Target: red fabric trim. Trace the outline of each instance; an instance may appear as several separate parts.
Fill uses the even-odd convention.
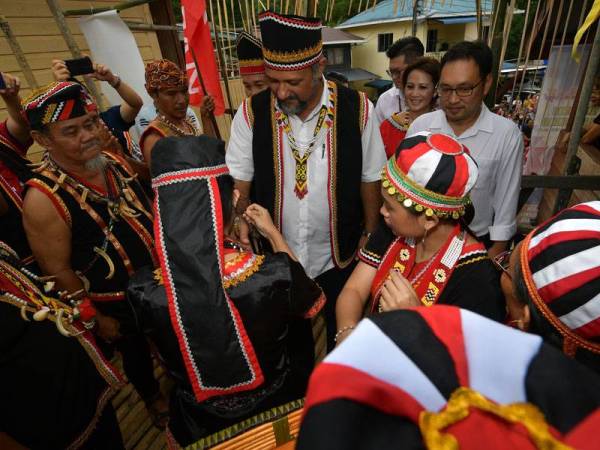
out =
[[[264,64],[262,64],[258,66],[253,66],[241,67],[240,65],[240,75],[244,75],[265,74],[265,68]]]
[[[244,100],[242,103],[242,111],[244,119],[249,128],[252,129],[252,125],[250,122],[249,116],[248,115],[248,111],[247,100]]]
[[[169,315],[173,329],[176,335],[190,382],[196,398],[200,402],[211,397],[255,389],[264,382],[264,377],[253,348],[243,326],[239,313],[231,301],[225,289],[223,290],[234,317],[235,322],[250,364],[256,379],[251,383],[225,389],[206,389],[201,386],[195,371],[192,356],[188,350],[184,333],[177,319],[178,314],[174,292],[174,287],[171,282],[167,256],[163,250],[164,246],[161,217],[159,211],[158,192],[155,192],[154,209],[154,232],[156,243],[156,248],[163,276],[163,281],[168,301]],[[221,250],[223,246],[222,206],[216,177],[209,180],[209,187],[212,191],[215,209],[214,214],[216,222],[218,240],[217,245],[220,271],[224,265],[223,254]]]
[[[107,302],[125,300],[125,293],[122,291],[119,292],[97,293],[92,292],[88,293],[88,297],[94,302]]]
[[[382,122],[380,126],[380,132],[384,144],[386,155],[388,159],[394,155],[396,150],[406,135],[406,130],[400,130],[395,127],[390,123],[389,124],[389,119]]]
[[[336,364],[324,362],[317,367],[311,376],[303,413],[303,418],[311,407],[337,399],[345,399],[366,405],[388,414],[404,417],[418,424],[419,414],[424,410],[423,406],[412,396],[399,388],[372,376],[367,373],[342,364]]]
[[[396,159],[396,164],[399,169],[406,174],[418,158],[431,151],[431,148],[427,142],[420,142],[408,151],[403,151],[400,153],[400,157]],[[391,179],[392,177],[388,170],[388,175]]]
[[[478,241],[477,242],[469,244],[465,244],[463,251],[461,256],[470,253],[477,251],[487,251],[483,243],[482,243]]]
[[[64,106],[62,110],[57,119],[57,121],[62,121],[66,120],[70,118],[70,115],[77,101],[73,100],[67,100],[64,102]]]
[[[0,123],[0,144],[3,144],[7,147],[16,152],[19,156],[25,157],[28,149],[33,143],[33,139],[29,138],[26,144],[23,144],[13,137],[9,131],[7,125],[7,119]]]
[[[424,308],[420,307],[415,309],[423,318],[427,323],[435,335],[445,346],[452,357],[456,370],[459,382],[463,386],[469,386],[468,365],[462,328],[462,319],[459,308],[442,305],[438,305],[434,308]]]
[[[222,284],[223,277],[224,257],[222,250],[224,247],[224,231],[222,206],[218,183],[216,178],[211,178],[208,182],[213,195],[215,209],[214,214],[216,219],[218,244],[216,249],[219,253],[219,266],[221,273],[221,283],[225,297],[233,314],[236,327],[242,341],[242,345],[244,348],[252,370],[255,376],[254,382],[241,386],[230,388],[225,391],[221,390],[215,390],[213,395],[222,395],[227,392],[231,393],[250,390],[258,387],[264,383],[264,376],[252,344],[247,334],[239,312],[230,298],[228,293]]]
[[[277,20],[275,21],[282,22],[292,24],[299,25],[308,29],[317,30],[321,30],[321,22],[306,21],[289,17],[285,17],[273,12],[268,11],[263,13],[259,17],[259,21],[263,21],[266,18],[272,18]]]
[[[280,174],[280,180],[279,187],[275,188],[280,190],[280,198],[279,205],[276,206],[279,212],[278,216],[278,229],[282,231],[283,211],[283,206],[285,191],[283,187],[285,185],[284,180],[284,170],[283,163],[284,165],[283,150],[283,129],[278,126],[279,143],[278,147],[279,153],[278,157],[280,162],[279,168]]]
[[[47,198],[51,201],[55,208],[58,213],[70,228],[71,224],[70,218],[67,214],[69,213],[63,207],[63,206],[56,197],[54,193],[43,183],[36,179],[31,179],[26,182],[26,185],[37,190],[47,196]]]
[[[600,266],[588,270],[574,274],[568,277],[564,278],[538,289],[539,294],[546,303],[550,304],[555,300],[575,289],[599,277],[600,277]]]
[[[530,261],[551,246],[567,241],[590,239],[600,239],[600,232],[593,230],[578,230],[576,231],[566,231],[554,233],[544,238],[534,247],[528,250],[528,258]]]
[[[23,190],[18,179],[11,173],[13,180],[14,185],[8,180],[0,173],[0,187],[10,198],[16,207],[22,212],[23,200],[22,196],[23,194]],[[0,170],[2,169],[1,162],[0,164]]]
[[[589,415],[581,422],[577,425],[565,436],[564,443],[574,448],[582,450],[597,450],[600,446],[600,437],[597,430],[600,429],[600,408],[598,408]]]
[[[224,166],[213,167],[215,168],[204,169],[200,169],[191,171],[187,171],[180,173],[175,172],[171,174],[165,174],[155,178],[154,181],[154,186],[159,186],[164,184],[190,180],[201,177],[214,177],[226,174],[230,173],[229,172],[228,168]]]
[[[581,336],[588,339],[594,339],[600,336],[600,316],[594,320],[580,327],[572,330]]]
[[[538,448],[531,439],[529,433],[523,425],[519,423],[510,423],[501,418],[475,408],[470,408],[469,415],[464,419],[444,429],[443,432],[453,435],[457,439],[460,450],[481,450],[484,442],[486,450],[503,450],[507,449],[516,450],[537,450]],[[548,424],[549,431],[555,438],[560,439],[561,435]]]
[[[315,317],[323,307],[325,305],[326,299],[326,298],[323,292],[321,292],[321,294],[313,305],[303,316],[305,319],[309,319]]]
[[[144,131],[140,137],[139,145],[143,158],[144,152],[144,143],[147,136],[152,133],[155,132],[161,136],[161,137],[165,137],[166,135],[162,130],[150,123]]]
[[[465,190],[469,176],[469,167],[467,161],[465,157],[454,157],[455,167],[455,171],[453,180],[451,184],[445,194],[445,195],[455,197],[463,197],[465,194]],[[434,137],[439,135],[433,135]],[[457,142],[452,139],[452,141]]]

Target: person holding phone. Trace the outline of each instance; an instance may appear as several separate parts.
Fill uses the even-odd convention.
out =
[[[66,61],[57,59],[52,61],[52,69],[55,81],[66,81],[71,79],[76,75],[88,76],[95,80],[107,82],[115,89],[123,101],[120,105],[115,105],[100,113],[100,117],[108,129],[118,141],[119,146],[111,146],[111,150],[118,153],[123,152],[126,156],[133,157],[140,154],[136,143],[128,135],[129,130],[135,123],[135,119],[143,105],[143,101],[138,93],[105,65],[96,63],[87,58]]]
[[[21,113],[21,101],[19,96],[20,82],[18,78],[6,73],[0,73],[0,95],[4,101],[8,115],[7,119],[0,123],[0,239],[9,245],[20,255],[23,263],[28,264],[32,262],[31,253],[22,225],[23,186],[32,174],[28,166],[30,162],[26,157],[27,151],[33,142],[29,134],[29,126]]]

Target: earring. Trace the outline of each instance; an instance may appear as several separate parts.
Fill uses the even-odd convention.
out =
[[[421,244],[423,248],[424,250],[425,248],[425,241],[427,237],[428,231],[428,230],[426,227],[425,230],[423,237],[421,239]]]

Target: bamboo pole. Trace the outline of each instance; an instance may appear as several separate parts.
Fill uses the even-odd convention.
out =
[[[552,13],[554,9],[554,0],[549,0],[549,4],[546,17],[546,24],[540,47],[538,54],[537,60],[539,61],[541,58],[549,29],[550,21]],[[537,77],[538,70],[536,66],[532,83],[532,86],[535,85],[535,81]],[[563,3],[563,0],[561,0],[559,8],[561,11]],[[557,15],[557,20],[561,16]],[[560,15],[560,10],[559,13]]]
[[[227,101],[229,106],[229,110],[232,117],[235,113],[233,104],[231,98],[227,73],[224,62],[224,58],[223,51],[220,44],[220,41],[215,34],[215,39],[217,54],[217,58],[220,66],[221,76],[222,76],[226,92]],[[214,18],[212,8],[210,10],[210,23],[212,24],[213,30],[215,29],[214,24]]]
[[[513,82],[513,86],[511,92],[511,103],[509,106],[509,111],[513,110],[514,95],[516,87],[519,72],[519,68],[520,64],[526,36],[526,32],[525,32],[528,27],[528,21],[530,10],[531,4],[531,0],[528,0],[526,10],[523,29],[522,32],[519,49],[518,56],[516,63],[516,67],[515,76]],[[524,77],[524,71],[522,76]]]
[[[482,17],[481,0],[475,0],[476,6],[476,19],[477,35],[477,39],[481,41],[482,35]]]
[[[254,0],[251,0],[251,8],[252,8],[251,12],[251,16],[254,29],[254,32],[251,34],[256,34],[257,25],[256,20],[256,9],[255,5]]]
[[[534,40],[535,34],[532,30],[528,44],[525,61],[523,75],[521,79],[517,98],[521,99],[520,98],[521,93],[525,78],[526,69],[528,64],[532,45]],[[532,28],[535,28],[537,23],[540,6],[541,2],[538,2]]]
[[[357,14],[361,12],[363,0],[359,0],[359,6],[358,4]]]
[[[9,23],[4,16],[0,16],[0,27],[3,31],[9,43],[11,50],[15,56],[18,64],[21,70],[22,71],[30,89],[35,89],[39,86],[27,61],[25,55],[12,30]]]
[[[103,12],[114,10],[120,11],[124,10],[155,1],[156,0],[131,0],[122,2],[110,7],[98,7],[90,6],[89,8],[81,9],[67,10],[63,12],[64,17],[73,16],[80,16],[91,15]]]
[[[350,17],[351,17],[351,11],[353,3],[353,0],[350,0],[349,3],[348,11],[347,12],[347,16]],[[397,2],[397,0],[393,0],[396,2]]]
[[[74,38],[69,29],[64,15],[58,4],[57,0],[46,0],[49,8],[64,39],[70,51],[74,58],[81,58],[82,54]],[[94,98],[100,110],[104,109],[104,103],[99,91],[93,81],[84,78],[84,82],[88,90]]]
[[[227,69],[229,75],[229,69],[233,70],[233,58],[231,40],[232,35],[230,31],[229,16],[227,5],[227,0],[223,0],[223,11],[227,41],[227,45],[224,50],[228,50],[229,60]]]

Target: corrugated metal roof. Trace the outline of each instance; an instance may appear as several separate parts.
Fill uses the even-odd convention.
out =
[[[340,24],[337,28],[344,28],[384,22],[393,22],[401,20],[408,20],[412,19],[412,8],[413,2],[410,0],[397,0],[398,10],[394,15],[394,0],[384,0],[376,5],[375,8],[371,8],[351,18]],[[419,15],[419,19],[428,18],[438,18],[456,16],[476,15],[476,7],[475,0],[429,0],[424,2],[426,4]],[[492,0],[482,0],[481,5],[483,13],[491,14],[492,10]]]

